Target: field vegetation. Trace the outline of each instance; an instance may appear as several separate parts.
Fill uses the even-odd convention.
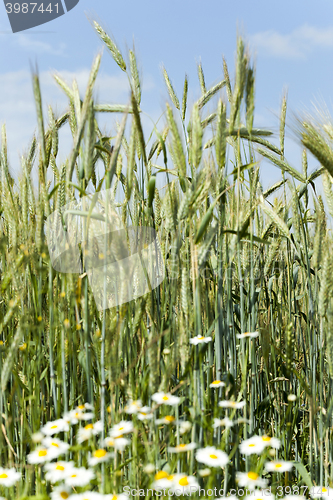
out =
[[[81,100],[76,81],[71,87],[58,76],[54,76],[68,98],[68,109],[58,118],[49,106],[48,124],[44,124],[38,72],[32,74],[39,132],[23,157],[19,183],[15,182],[8,164],[5,125],[2,129],[0,165],[0,284],[1,290],[0,313],[0,496],[9,499],[117,499],[131,490],[149,498],[177,491],[199,498],[198,486],[206,490],[199,497],[213,498],[207,490],[217,488],[214,498],[230,495],[234,488],[239,498],[253,490],[254,498],[264,498],[262,488],[270,486],[272,495],[332,496],[333,477],[332,462],[333,357],[332,236],[328,225],[333,212],[333,125],[328,115],[295,119],[295,134],[304,146],[298,169],[289,165],[284,148],[287,101],[282,102],[279,135],[276,146],[271,130],[254,128],[255,92],[255,69],[243,39],[238,37],[235,75],[233,81],[223,60],[224,79],[208,89],[200,63],[198,69],[201,93],[191,109],[187,109],[188,79],[178,94],[165,68],[163,72],[169,97],[162,120],[148,134],[142,125],[141,86],[135,52],[130,50],[126,58],[97,21],[93,27],[129,81],[130,103],[96,104],[93,91],[102,55],[94,59],[85,95]],[[98,310],[90,288],[82,245],[78,250],[83,266],[82,273],[63,273],[53,269],[45,232],[45,219],[57,209],[66,223],[65,204],[110,188],[112,200],[125,227],[149,227],[155,229],[163,258],[165,277],[159,286],[142,296],[108,309]],[[68,160],[59,164],[59,128],[70,125],[74,145]],[[96,117],[99,112],[121,114],[120,122],[109,138],[101,133]],[[282,173],[280,181],[263,191],[260,164],[263,158]],[[320,161],[314,172],[308,173],[308,152]],[[325,197],[317,193],[315,180],[321,176]],[[158,190],[156,178],[166,179],[164,190]],[[33,183],[32,168],[38,169],[38,187]]]

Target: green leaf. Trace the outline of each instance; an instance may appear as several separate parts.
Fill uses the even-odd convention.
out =
[[[303,464],[295,461],[293,463],[295,467],[301,475],[304,482],[309,489],[313,489],[313,485],[309,475]]]

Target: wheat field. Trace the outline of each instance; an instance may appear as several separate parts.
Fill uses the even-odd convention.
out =
[[[201,64],[197,65],[201,94],[191,109],[187,109],[188,81],[186,75],[182,94],[177,95],[166,69],[162,69],[169,98],[163,117],[165,124],[152,126],[149,137],[142,125],[141,86],[135,53],[131,49],[125,57],[96,20],[92,25],[119,67],[127,75],[131,92],[130,103],[97,104],[93,92],[102,54],[94,59],[83,101],[74,80],[72,88],[58,76],[54,77],[68,98],[68,109],[58,118],[49,106],[48,124],[44,123],[38,71],[32,77],[39,129],[22,159],[19,182],[15,182],[7,162],[6,127],[2,126],[0,166],[0,282],[1,290],[0,313],[0,496],[7,499],[125,499],[132,496],[152,498],[184,495],[194,498],[312,498],[332,496],[333,478],[332,462],[333,356],[332,237],[329,224],[333,211],[333,126],[329,116],[307,116],[295,119],[295,132],[304,147],[298,170],[289,165],[284,151],[287,99],[282,101],[278,147],[271,130],[254,128],[255,96],[255,68],[243,39],[238,37],[235,79],[231,80],[224,60],[224,80],[207,89]],[[75,254],[83,266],[81,272],[61,272],[53,267],[45,229],[46,219],[57,209],[64,223],[67,205],[107,189],[123,227],[149,227],[157,234],[165,278],[159,285],[135,299],[107,308],[98,308],[91,289],[83,248],[78,246]],[[60,127],[69,125],[73,138],[72,153],[62,165],[58,160]],[[263,158],[282,173],[280,181],[263,191],[260,164]],[[121,119],[110,137],[101,133],[96,117],[99,112],[119,114]],[[320,162],[314,172],[308,173],[309,152]],[[322,178],[324,197],[317,193],[314,180]],[[38,186],[32,181],[32,168],[38,170]],[[157,190],[157,178],[166,180],[163,190]],[[214,112],[207,112],[208,104],[215,103]]]

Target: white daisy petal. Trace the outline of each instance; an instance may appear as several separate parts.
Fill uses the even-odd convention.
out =
[[[7,487],[7,488],[12,486],[21,479],[21,473],[17,471],[13,468],[7,469],[0,467],[0,486],[2,486]]]
[[[41,429],[41,431],[44,435],[51,436],[57,433],[69,431],[69,427],[68,422],[64,419],[56,419],[58,420],[47,422]]]
[[[116,438],[122,436],[122,435],[130,433],[134,431],[134,426],[132,422],[130,421],[120,421],[119,423],[113,426],[109,433],[110,437],[114,437]]]
[[[223,467],[227,464],[229,460],[228,455],[224,452],[215,448],[214,446],[208,446],[198,450],[195,456],[197,461],[205,464],[212,467]]]
[[[279,472],[283,473],[284,472],[289,471],[293,468],[293,464],[294,463],[281,460],[274,460],[276,461],[266,462],[265,467],[266,471],[271,472]]]
[[[108,452],[104,449],[98,449],[92,453],[92,457],[88,458],[88,463],[90,466],[94,466],[100,463],[108,461],[108,460],[114,456],[114,454]]]
[[[262,479],[256,472],[250,471],[248,472],[236,472],[236,480],[239,486],[248,488],[252,490],[256,487],[263,488],[265,488],[268,483],[266,479]]]
[[[212,337],[206,337],[197,335],[197,336],[190,339],[190,343],[194,345],[202,344],[203,343],[207,343],[211,341],[212,341]]]
[[[170,406],[178,405],[180,402],[180,398],[169,393],[159,392],[156,393],[152,395],[152,400],[159,404],[172,405]]]

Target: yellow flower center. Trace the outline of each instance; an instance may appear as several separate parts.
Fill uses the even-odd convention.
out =
[[[59,448],[59,446],[56,442],[52,442],[51,445],[52,446]]]
[[[248,474],[248,478],[252,480],[257,480],[259,476],[257,473],[253,472],[249,472]]]
[[[202,340],[206,337],[202,336],[197,338],[199,339],[197,340]]]
[[[175,419],[175,417],[169,415],[165,417],[165,420],[168,422],[173,422]]]
[[[268,436],[263,436],[262,439],[263,441],[268,442],[272,439]]]
[[[118,429],[119,431],[124,430],[124,427],[121,427]]]
[[[169,397],[165,395],[165,397],[164,395],[162,399],[166,401],[169,400]]]
[[[83,405],[79,405],[77,408],[81,410],[82,410],[86,407]]]
[[[59,426],[56,425],[54,425],[50,427],[52,428],[50,429],[55,429]]]
[[[327,490],[324,486],[322,489],[322,492],[327,492]]]
[[[64,491],[60,493],[60,497],[65,500],[69,497],[69,494],[66,492]]]
[[[88,430],[93,429],[93,424],[89,424],[85,426],[85,429]]]
[[[111,499],[112,500],[117,500],[117,495],[113,495]]]
[[[43,457],[47,455],[47,451],[46,449],[42,449],[44,450],[40,450],[38,453],[38,456],[41,457]]]
[[[106,451],[104,449],[100,449],[94,452],[94,457],[99,458],[101,458],[105,456],[106,455]]]
[[[0,479],[4,479],[8,478],[8,475],[5,473],[4,473],[0,475]]]
[[[77,477],[77,476],[78,475],[75,474],[71,475],[72,478]]]
[[[220,384],[221,381],[220,380],[216,380],[211,383],[215,385]]]
[[[212,454],[208,455],[211,457],[209,458],[215,459],[219,458],[216,456],[218,455]]]
[[[185,478],[181,478],[179,481],[179,485],[181,486],[185,486],[189,485],[189,483],[187,479],[187,477],[183,477]]]
[[[57,465],[56,468],[56,470],[64,471],[66,469],[61,465]]]
[[[168,477],[168,475],[166,471],[159,471],[159,472],[155,474],[155,480],[163,479]]]
[[[255,447],[255,444],[250,444],[247,446],[251,447]]]
[[[176,448],[182,449],[186,447],[186,444],[179,444]]]
[[[282,464],[280,463],[278,463],[274,466],[277,468],[281,468],[282,466]]]

